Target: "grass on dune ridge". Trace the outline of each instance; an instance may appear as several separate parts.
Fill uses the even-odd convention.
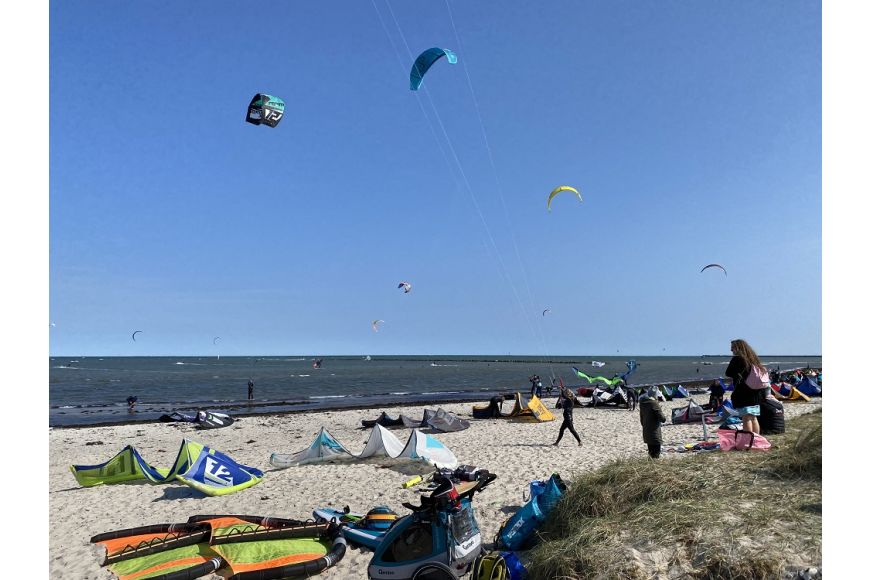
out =
[[[822,416],[820,410],[790,420],[785,434],[768,436],[773,446],[770,451],[698,453],[692,456],[655,461],[643,458],[616,461],[570,482],[567,493],[548,517],[539,534],[542,541],[529,552],[531,578],[566,579],[607,578],[644,579],[653,577],[684,578],[762,579],[788,577],[796,571],[821,564],[821,540]]]

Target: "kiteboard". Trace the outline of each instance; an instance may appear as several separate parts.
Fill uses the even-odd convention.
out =
[[[350,542],[373,549],[377,548],[386,533],[390,528],[393,522],[397,520],[397,516],[385,507],[373,508],[368,514],[361,514],[327,508],[318,508],[313,511],[313,516],[316,522],[326,522],[335,521],[342,524],[341,533]]]

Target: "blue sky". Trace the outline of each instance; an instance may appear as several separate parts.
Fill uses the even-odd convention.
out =
[[[638,2],[460,3],[447,3],[375,2],[283,3],[265,8],[229,3],[50,3],[50,35],[50,353],[55,354],[424,354],[687,354],[728,352],[728,339],[742,337],[767,354],[813,354],[821,352],[821,7],[819,2],[710,3]],[[257,91],[278,95],[287,103],[286,116],[275,129],[244,124],[247,103]],[[418,94],[407,90],[412,57],[433,45],[452,49],[460,63],[436,62]],[[562,183],[580,188],[584,202],[563,193],[545,210],[548,191]],[[729,274],[698,270],[710,261],[725,264]],[[407,296],[395,287],[401,279],[414,284]],[[379,334],[371,331],[372,319],[384,319]]]

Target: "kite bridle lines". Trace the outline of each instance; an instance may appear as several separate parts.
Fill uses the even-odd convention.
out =
[[[423,88],[460,176],[461,181],[457,178],[450,160],[435,131],[434,126],[425,108],[418,97],[417,101],[433,136],[457,184],[458,189],[462,189],[463,182],[486,233],[489,242],[487,250],[492,246],[492,255],[496,259],[500,276],[510,287],[521,313],[533,335],[546,347],[541,338],[540,326],[536,329],[509,274],[503,258],[462,164],[457,154],[432,97],[427,88]],[[507,212],[502,193],[485,130],[467,70],[466,74],[482,129],[485,143],[496,178],[503,210],[507,217]],[[396,56],[397,60],[404,73],[404,67],[399,51],[392,39],[374,0],[371,1]],[[409,58],[413,61],[414,57],[388,0],[384,0],[406,49]],[[531,292],[526,272],[521,260],[513,231],[509,228],[526,283],[528,293],[531,298]],[[551,367],[551,374],[555,376]]]

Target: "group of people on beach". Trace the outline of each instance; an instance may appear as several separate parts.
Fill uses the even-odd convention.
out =
[[[734,387],[731,400],[735,412],[742,422],[743,430],[757,434],[761,431],[758,418],[761,414],[760,405],[769,393],[767,388],[754,388],[747,384],[747,380],[753,372],[765,375],[767,371],[752,347],[744,339],[735,339],[730,342],[732,357],[725,372],[726,376],[732,380]],[[661,426],[667,420],[660,406],[657,389],[653,386],[643,391],[636,400],[638,406],[644,441],[647,446],[650,458],[657,459],[661,456],[662,436]],[[582,441],[573,424],[573,410],[577,402],[576,395],[570,389],[561,384],[557,406],[561,406],[563,413],[563,420],[557,440],[553,445],[558,445],[567,429],[581,446]],[[715,410],[723,404],[725,389],[717,380],[710,387],[710,407]],[[535,394],[534,381],[537,375],[529,378],[533,383],[533,394]],[[633,395],[637,394],[633,389],[625,389]],[[629,402],[629,408],[633,410],[634,400]]]

